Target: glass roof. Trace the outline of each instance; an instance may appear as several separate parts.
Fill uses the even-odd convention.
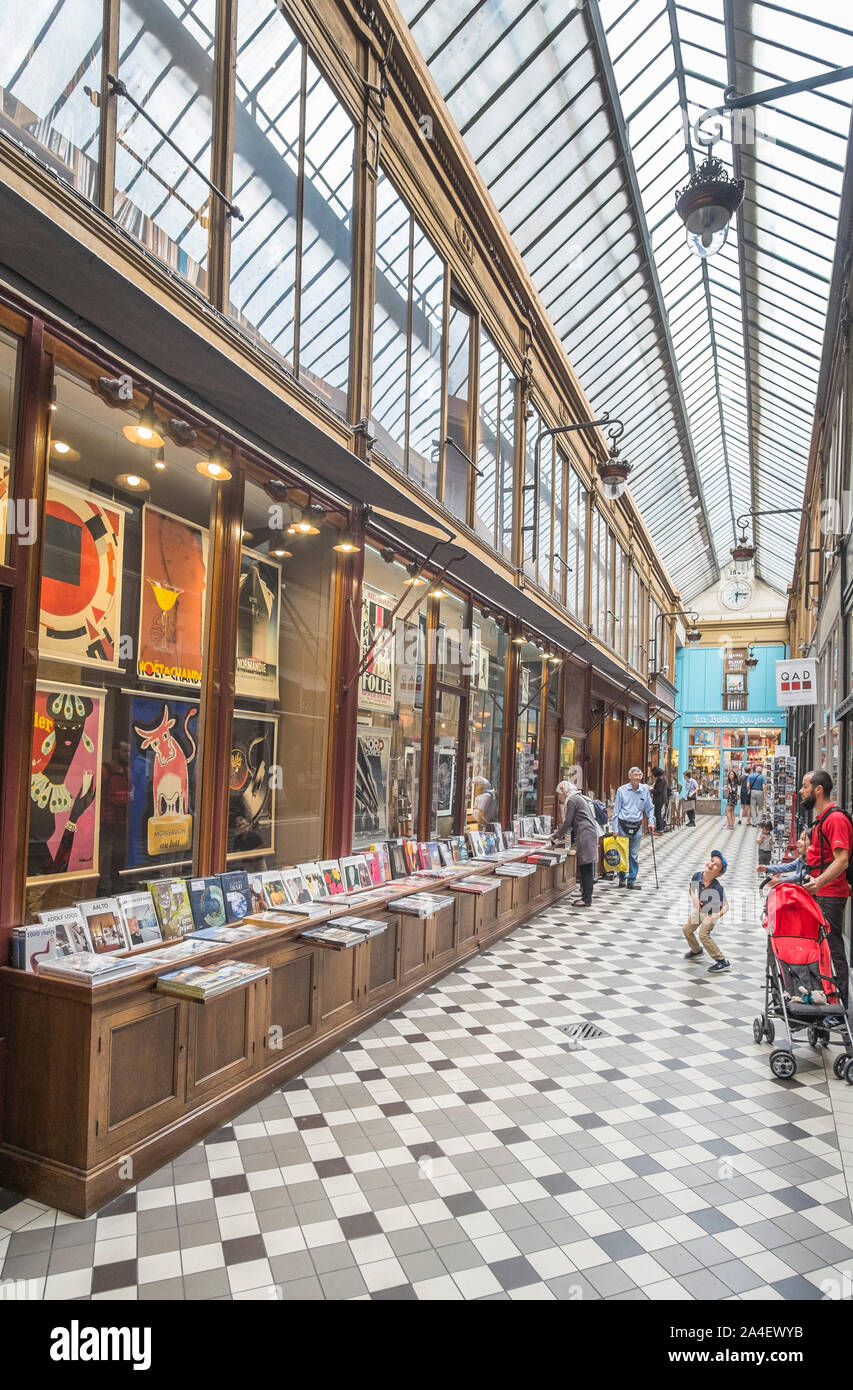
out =
[[[728,561],[737,517],[748,510],[797,505],[804,491],[853,91],[852,80],[726,117],[714,153],[747,182],[745,198],[722,252],[702,263],[688,249],[674,198],[705,155],[694,143],[690,126],[705,109],[721,105],[727,85],[747,94],[853,63],[853,14],[833,0],[813,0],[808,14],[765,0],[492,0],[399,0],[401,10],[514,239],[592,406],[625,420],[625,451],[634,465],[630,490],[682,596],[687,600],[711,584]],[[754,524],[757,575],[780,590],[790,581],[799,522],[797,515],[760,518]]]

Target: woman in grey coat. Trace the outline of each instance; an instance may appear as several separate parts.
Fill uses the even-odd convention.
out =
[[[570,831],[577,854],[580,880],[580,896],[572,901],[573,906],[591,907],[592,901],[595,867],[598,856],[598,827],[593,810],[587,798],[571,783],[567,783],[565,816],[563,822],[552,835],[552,839],[564,839]]]

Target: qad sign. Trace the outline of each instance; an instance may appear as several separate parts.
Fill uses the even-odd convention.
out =
[[[776,676],[776,692],[777,704],[782,706],[805,705],[812,705],[816,703],[817,680],[817,658],[811,658],[804,660],[795,660],[779,661],[775,662]]]

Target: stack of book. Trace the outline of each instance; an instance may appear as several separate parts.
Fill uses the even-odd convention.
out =
[[[365,941],[366,937],[364,933],[342,926],[328,923],[300,933],[302,938],[322,946],[337,949],[347,949],[355,946]]]
[[[360,933],[365,937],[378,935],[384,933],[388,928],[389,923],[388,919],[374,919],[352,915],[348,915],[331,920],[328,924],[331,927],[342,927]]]
[[[145,962],[144,958],[132,959],[100,954],[92,952],[80,952],[43,962],[39,972],[48,977],[92,985],[105,983],[136,974]]]
[[[203,1002],[232,989],[244,986],[270,974],[268,967],[230,960],[207,966],[187,966],[159,977],[156,982],[158,992],[189,998]]]
[[[397,899],[393,905],[393,910],[402,914],[422,918],[430,916],[447,906],[453,906],[454,900],[451,896],[423,893],[417,893]]]
[[[536,874],[536,865],[528,863],[504,863],[496,867],[495,872],[496,876],[507,877],[515,877],[520,878]]]
[[[452,886],[452,892],[463,892],[481,895],[493,891],[497,891],[499,887],[499,880],[497,876],[487,877],[472,875],[459,881]]]

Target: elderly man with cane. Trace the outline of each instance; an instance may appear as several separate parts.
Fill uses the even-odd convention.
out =
[[[629,769],[629,781],[618,788],[614,804],[613,821],[615,832],[627,837],[629,842],[629,866],[627,881],[624,873],[619,874],[620,887],[639,890],[641,886],[637,881],[639,866],[638,856],[643,832],[643,815],[645,814],[652,829],[656,826],[655,812],[648,787],[642,784],[642,772],[637,766]]]

